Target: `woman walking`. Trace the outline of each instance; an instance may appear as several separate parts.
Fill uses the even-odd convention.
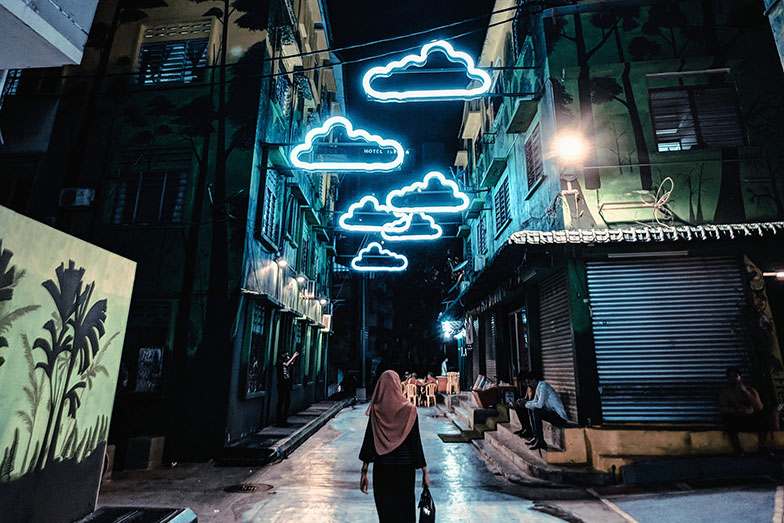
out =
[[[366,413],[369,417],[364,439],[359,458],[363,462],[360,485],[360,490],[364,493],[369,492],[368,469],[370,462],[374,463],[373,474],[374,498],[380,523],[414,523],[416,519],[415,510],[415,469],[422,469],[423,473],[422,479],[423,485],[429,488],[430,481],[420,437],[416,407],[407,401],[402,392],[400,379],[396,372],[388,370],[380,376]]]

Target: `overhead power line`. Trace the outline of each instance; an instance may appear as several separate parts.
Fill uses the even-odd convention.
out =
[[[264,58],[259,64],[283,60],[287,60],[321,54],[327,54],[369,47],[380,44],[416,37],[480,20],[501,13],[520,10],[531,5],[541,5],[543,2],[533,2],[491,12],[483,15],[439,26],[425,30],[353,45],[315,50],[288,55]],[[240,79],[271,78],[279,76],[289,75],[295,72],[304,72],[366,61],[420,48],[421,44],[400,49],[351,60],[341,60],[292,71],[255,75]],[[517,17],[517,13],[512,17],[474,30],[466,31],[457,35],[441,38],[448,41],[464,37],[500,25],[514,21]],[[106,73],[104,78],[142,76],[149,73],[142,71]],[[236,66],[238,62],[208,65],[197,68],[201,70],[218,69],[224,67],[230,68]],[[71,74],[60,76],[65,79],[88,79],[96,76],[93,74]],[[164,86],[156,88],[176,89],[196,87],[195,83],[173,86]],[[195,67],[184,67],[166,70],[169,73],[193,71]],[[208,86],[218,82],[210,83],[200,82],[197,86]],[[524,13],[528,15],[543,12],[540,10]],[[157,87],[147,87],[153,90]],[[489,69],[497,69],[496,66]]]

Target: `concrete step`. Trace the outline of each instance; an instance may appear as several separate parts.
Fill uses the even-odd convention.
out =
[[[471,422],[470,413],[466,411],[463,407],[459,406],[454,406],[451,415],[452,413],[453,422],[456,421],[456,425],[462,429],[460,430],[469,430],[471,427]]]
[[[584,485],[591,486],[613,484],[613,475],[606,473],[600,472],[586,466],[557,466],[546,463],[547,450],[530,450],[523,439],[515,435],[507,424],[501,424],[498,431],[489,431],[484,434],[486,444],[493,448],[507,460],[513,464],[517,473],[560,484]]]

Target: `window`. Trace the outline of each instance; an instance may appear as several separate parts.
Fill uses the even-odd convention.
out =
[[[207,56],[208,38],[195,38],[197,39],[143,43],[140,50],[137,69],[140,74],[137,79],[140,84],[149,85],[164,83],[190,83],[199,78],[201,71],[207,66]]]
[[[745,141],[744,132],[741,124],[737,96],[733,86],[691,86],[649,90],[649,103],[655,138],[659,152],[678,151],[701,147],[728,147],[744,145]]]
[[[530,134],[525,144],[525,156],[526,172],[528,187],[528,191],[531,191],[543,176],[544,172],[542,157],[541,138],[540,129],[540,125],[538,122],[534,129]]]
[[[464,260],[469,261],[469,265],[466,268],[469,273],[473,267],[473,252],[471,238],[469,237],[465,239],[464,256]]]
[[[494,197],[495,226],[496,230],[496,234],[499,234],[511,219],[510,212],[510,205],[509,201],[510,197],[509,192],[509,182],[507,177],[499,186]]]
[[[268,361],[266,357],[265,314],[265,309],[257,303],[251,302],[250,335],[248,354],[246,380],[246,397],[251,397],[265,391],[266,387],[268,368]]]
[[[287,116],[291,103],[292,94],[291,83],[289,79],[284,75],[282,75],[277,77],[275,84],[275,101],[279,106],[283,114]]]
[[[295,351],[299,352],[300,354],[298,358],[300,364],[294,365],[292,367],[292,374],[293,384],[298,385],[302,384],[303,380],[303,366],[302,362],[306,359],[305,331],[307,329],[308,325],[306,321],[299,321],[295,320],[293,325],[294,331],[294,343]]]
[[[297,237],[296,231],[298,231],[300,211],[300,202],[289,192],[287,199],[286,220],[286,226],[285,230],[288,238],[296,243]]]
[[[487,251],[487,230],[485,217],[485,213],[481,213],[480,217],[477,232],[477,240],[479,252],[483,254]]]
[[[257,219],[259,223],[258,230],[263,235],[266,240],[275,243],[277,236],[276,224],[277,200],[277,186],[278,176],[276,171],[270,169],[267,173],[267,182],[264,192],[264,199],[259,217]]]
[[[307,224],[303,224],[303,228],[301,246],[300,271],[309,276],[311,275],[310,266],[311,247],[310,236],[310,231]]]
[[[181,223],[183,220],[187,182],[187,170],[154,170],[150,171],[125,173],[121,178],[118,183],[113,212],[113,223],[118,224],[145,223]]]
[[[0,100],[6,96],[18,94],[17,93],[21,79],[22,69],[8,69]]]

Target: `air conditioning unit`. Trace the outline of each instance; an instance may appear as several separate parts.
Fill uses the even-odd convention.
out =
[[[89,207],[93,202],[95,195],[95,190],[88,188],[71,187],[61,189],[59,200],[59,206],[64,208],[83,207]]]
[[[305,289],[303,293],[304,298],[309,299],[315,299],[316,295],[316,280],[308,280]]]
[[[323,330],[328,331],[330,331],[332,327],[332,315],[330,314],[322,314],[322,318],[321,323],[325,326]]]
[[[474,258],[474,271],[477,272],[482,270],[485,266],[486,262],[486,258],[483,254]]]

